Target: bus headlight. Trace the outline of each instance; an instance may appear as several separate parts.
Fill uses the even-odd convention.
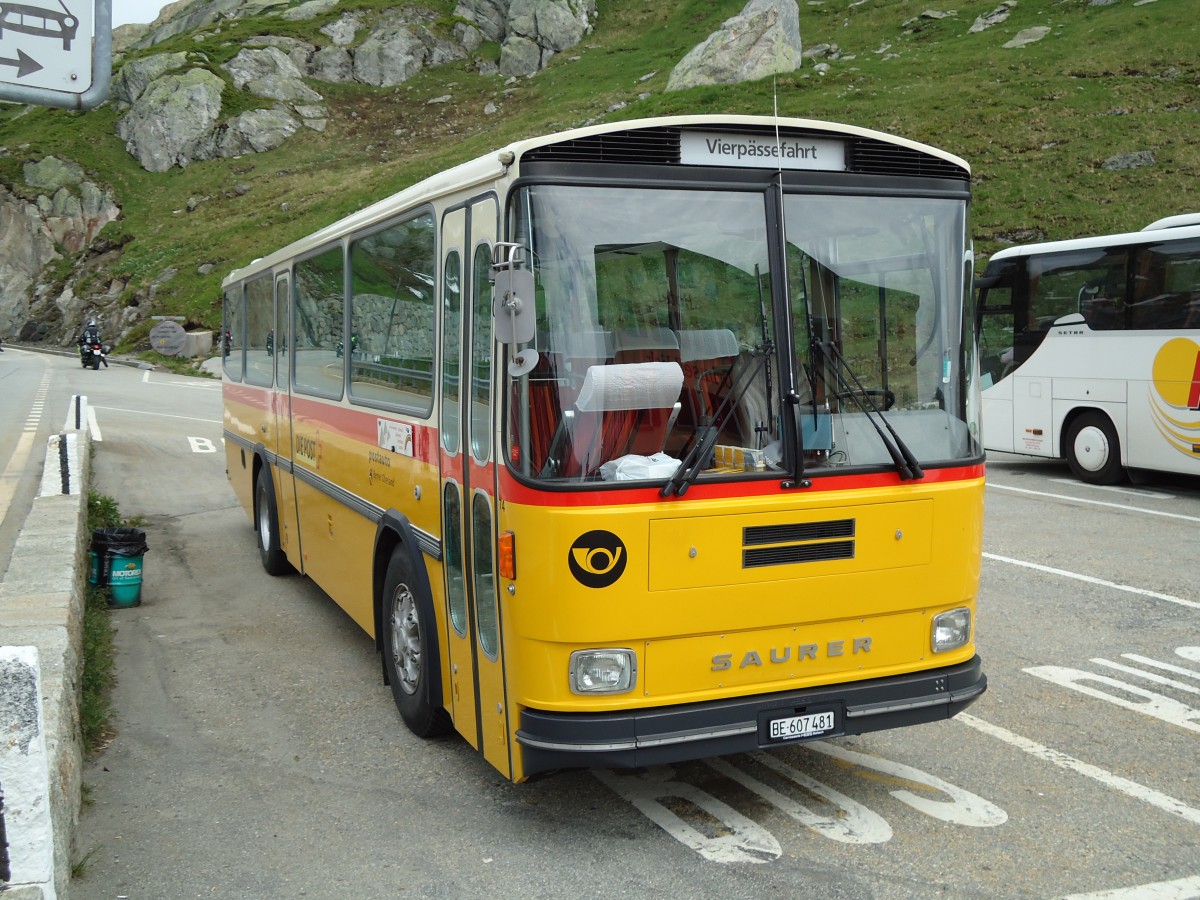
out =
[[[931,641],[933,653],[941,653],[960,648],[970,642],[971,630],[971,611],[966,608],[957,608],[935,616],[932,623]]]
[[[624,649],[577,650],[571,654],[569,664],[569,682],[572,692],[579,694],[622,693],[630,691],[636,683],[636,656],[632,650]]]

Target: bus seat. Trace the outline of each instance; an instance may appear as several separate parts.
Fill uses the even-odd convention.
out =
[[[648,327],[618,331],[614,338],[614,362],[618,364],[628,364],[646,362],[678,362],[680,358],[679,342],[674,332],[667,328],[657,327]]]
[[[737,338],[730,329],[699,329],[679,332],[680,355],[685,379],[686,395],[688,399],[687,408],[693,423],[699,424],[715,410],[715,399],[728,376],[739,353]]]
[[[646,362],[593,366],[588,369],[571,418],[574,430],[571,436],[571,461],[564,460],[568,474],[587,475],[596,472],[601,464],[629,453],[648,455],[662,450],[668,433],[678,414],[684,373],[677,362]]]

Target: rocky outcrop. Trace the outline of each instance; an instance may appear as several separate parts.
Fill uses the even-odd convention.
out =
[[[456,34],[465,47],[474,51],[484,40],[501,43],[499,73],[508,76],[533,75],[545,66],[554,55],[576,45],[591,29],[596,13],[595,0],[461,0],[455,10],[455,16],[465,21],[456,28]]]
[[[799,25],[799,11],[795,0],[750,0],[739,15],[726,20],[721,28],[687,54],[673,70],[668,80],[667,91],[673,91],[701,85],[738,83],[793,71],[801,66],[802,43]]]
[[[23,180],[30,190],[22,197],[0,184],[0,335],[18,335],[29,318],[31,305],[38,297],[37,281],[45,266],[65,253],[77,253],[89,247],[102,227],[120,216],[120,211],[110,191],[88,180],[82,167],[71,161],[48,157],[23,166]],[[73,321],[78,310],[71,306],[72,294],[64,292],[50,301],[56,307],[51,318]]]
[[[412,6],[374,13],[357,9],[321,26],[320,32],[332,42],[325,46],[279,35],[256,38],[221,67],[235,89],[270,102],[222,121],[224,79],[200,54],[179,52],[142,57],[125,64],[113,79],[112,98],[126,110],[116,129],[129,152],[150,172],[161,172],[196,161],[274,149],[303,126],[323,131],[329,119],[323,96],[307,82],[356,83],[391,88],[409,80],[422,69],[466,58],[487,40],[502,43],[499,71],[509,75],[530,75],[541,69],[556,54],[576,44],[591,29],[596,0],[461,0],[454,40],[440,29],[435,13]],[[296,22],[333,12],[339,0],[313,0],[291,7],[281,0],[204,0],[169,5],[136,43],[143,48],[196,28],[219,27],[225,19],[273,13]]]
[[[466,52],[462,45],[453,43],[437,36],[429,27],[433,15],[419,14],[415,17],[411,12],[406,11],[388,16],[373,29],[365,40],[354,49],[352,55],[352,71],[354,80],[361,83],[384,87],[397,85],[406,81],[423,68],[465,58]]]
[[[179,69],[188,62],[185,53],[158,54],[131,62],[120,71],[112,92],[117,101],[128,106],[128,111],[117,123],[117,134],[126,141],[126,149],[149,172],[164,172],[175,166],[185,167],[192,162],[274,149],[303,126],[323,131],[328,115],[321,95],[306,84],[291,55],[276,45],[244,49],[222,67],[236,88],[273,103],[269,106],[244,112],[221,122],[224,79],[204,68]],[[284,39],[277,39],[293,53],[297,50]],[[307,52],[297,54],[306,60]]]
[[[195,68],[180,72],[171,72],[152,81],[134,102],[126,115],[117,122],[117,135],[126,141],[126,149],[148,172],[164,172],[175,166],[185,167],[195,160],[211,158],[214,132],[221,110],[221,96],[226,83],[218,76],[204,69]]]

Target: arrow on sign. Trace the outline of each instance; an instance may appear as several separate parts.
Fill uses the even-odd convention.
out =
[[[0,57],[0,66],[10,66],[17,69],[17,77],[21,78],[39,71],[44,67],[21,50],[17,49],[17,59],[12,59]]]

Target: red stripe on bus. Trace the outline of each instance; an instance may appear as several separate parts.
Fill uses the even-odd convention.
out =
[[[912,484],[948,483],[984,478],[985,467],[982,463],[963,466],[925,470],[925,478],[915,482],[903,482],[896,473],[885,472],[866,475],[824,476],[814,480],[811,488],[783,489],[778,487],[780,479],[714,483],[693,485],[683,497],[661,498],[658,486],[636,489],[604,490],[571,490],[561,491],[539,490],[517,481],[507,469],[501,469],[500,486],[503,498],[519,504],[564,507],[591,507],[633,505],[651,503],[685,503],[690,500],[730,499],[795,494],[829,493]]]

